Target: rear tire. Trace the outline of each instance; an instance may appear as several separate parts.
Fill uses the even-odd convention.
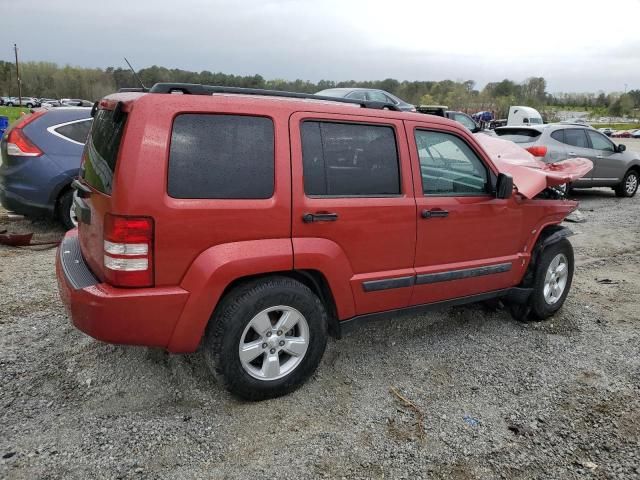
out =
[[[77,227],[77,219],[74,212],[72,212],[74,190],[68,189],[61,196],[58,203],[57,216],[59,220],[66,229],[70,230]]]
[[[640,182],[640,176],[637,170],[629,170],[625,175],[621,183],[614,188],[616,196],[630,198],[634,196],[638,190],[638,186]]]
[[[536,266],[532,293],[530,299],[530,316],[538,320],[543,320],[551,316],[562,307],[570,289],[574,271],[574,258],[573,249],[568,239],[563,239],[543,249]]]
[[[220,383],[231,393],[244,399],[254,401],[282,396],[298,388],[313,374],[319,364],[325,349],[327,340],[327,313],[319,298],[305,285],[286,277],[269,277],[255,280],[239,286],[226,295],[216,309],[207,327],[204,340],[204,356],[207,364]]]

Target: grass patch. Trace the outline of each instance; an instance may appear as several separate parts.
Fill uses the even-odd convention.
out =
[[[640,123],[605,123],[601,124],[594,123],[590,124],[595,128],[610,128],[616,130],[625,130],[640,129]]]
[[[4,116],[9,118],[9,123],[11,124],[21,116],[21,112],[29,113],[29,109],[25,107],[14,107],[0,106],[0,116]]]

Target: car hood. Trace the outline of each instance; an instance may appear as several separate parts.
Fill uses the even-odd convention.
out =
[[[510,174],[519,193],[529,199],[534,197],[548,187],[557,186],[572,182],[582,177],[593,169],[593,162],[584,158],[574,158],[555,163],[548,164],[539,160],[514,142],[486,135],[475,135],[476,139],[482,146],[500,172]]]

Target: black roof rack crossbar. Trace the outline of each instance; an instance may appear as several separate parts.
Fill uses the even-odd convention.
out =
[[[223,93],[267,96],[317,100],[336,102],[358,105],[364,108],[383,109],[401,111],[397,106],[390,103],[341,98],[294,92],[260,89],[220,86],[214,86],[198,84],[180,83],[157,83],[149,89],[149,93],[157,93],[168,94],[176,92],[180,92],[184,94],[199,95],[210,95],[216,93]]]

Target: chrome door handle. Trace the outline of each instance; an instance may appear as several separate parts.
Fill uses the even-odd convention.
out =
[[[576,152],[568,152],[568,155],[573,156],[577,155],[574,153]]]

